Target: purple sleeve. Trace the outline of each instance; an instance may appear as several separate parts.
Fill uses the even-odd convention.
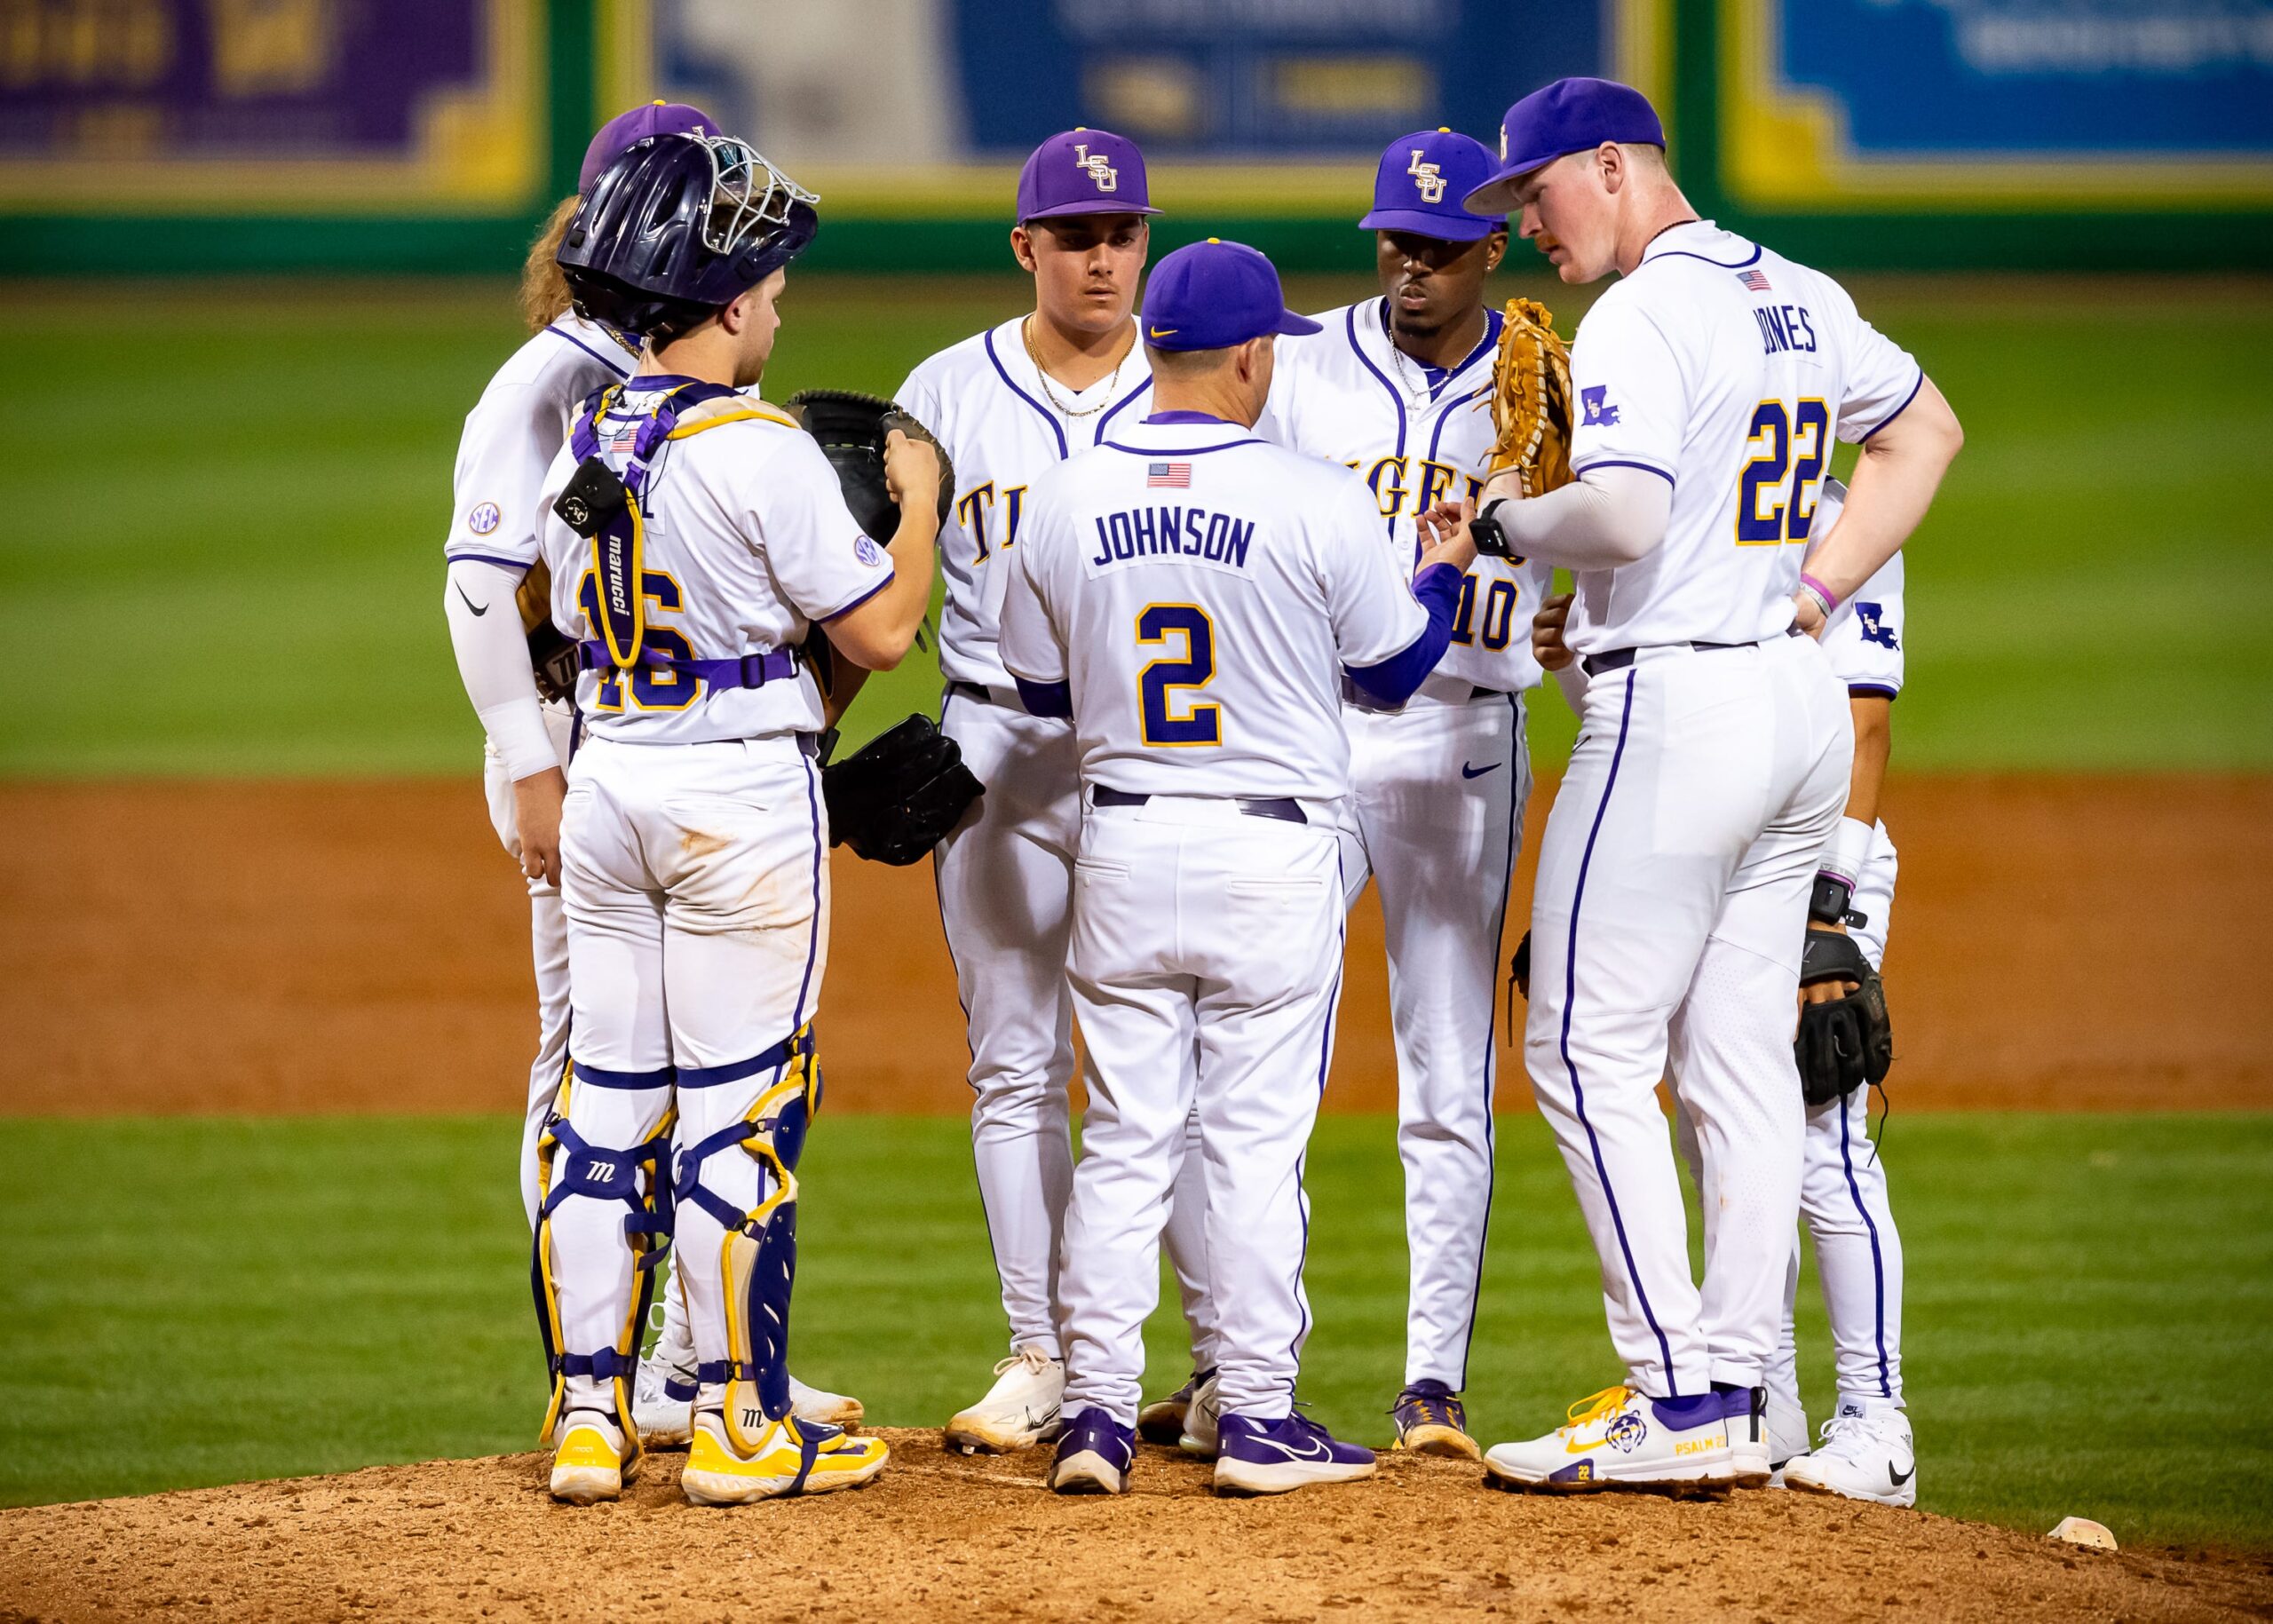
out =
[[[1428,625],[1414,642],[1387,660],[1364,668],[1343,668],[1350,679],[1373,699],[1392,708],[1406,702],[1437,665],[1447,647],[1461,593],[1462,573],[1448,564],[1437,564],[1422,572],[1413,584],[1414,596],[1428,614]]]

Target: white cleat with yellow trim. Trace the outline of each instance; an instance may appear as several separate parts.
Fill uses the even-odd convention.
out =
[[[634,1477],[639,1454],[637,1443],[628,1444],[614,1419],[596,1411],[575,1411],[563,1416],[555,1428],[558,1442],[549,1480],[550,1493],[556,1499],[581,1506],[619,1498],[624,1485]]]
[[[1634,1488],[1675,1493],[1715,1492],[1729,1487],[1738,1474],[1723,1398],[1712,1392],[1679,1399],[1656,1399],[1626,1386],[1615,1386],[1571,1406],[1566,1424],[1540,1439],[1496,1446],[1484,1455],[1490,1484],[1524,1490],[1569,1493]]]
[[[875,1477],[888,1462],[889,1450],[882,1439],[855,1437],[836,1428],[789,1416],[764,1424],[747,1454],[734,1446],[719,1411],[701,1411],[693,1418],[692,1449],[680,1482],[688,1501],[703,1505],[746,1504],[770,1498],[824,1493],[859,1486]]]

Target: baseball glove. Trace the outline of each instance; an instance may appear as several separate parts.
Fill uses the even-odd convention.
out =
[[[1857,982],[1857,991],[1826,1002],[1802,1004],[1794,1046],[1804,1099],[1810,1109],[1846,1097],[1857,1088],[1882,1082],[1889,1071],[1893,1054],[1889,1019],[1882,984],[1853,939],[1841,931],[1810,929],[1806,936],[1801,975],[1802,987],[1825,982]]]
[[[960,748],[926,717],[911,716],[843,761],[823,767],[822,786],[831,827],[831,844],[848,844],[859,857],[894,866],[907,866],[927,855],[957,824],[985,788],[962,762]]]
[[[515,596],[522,622],[536,685],[542,699],[553,701],[571,701],[574,698],[580,668],[577,645],[558,630],[552,621],[550,600],[550,579],[548,566],[540,560],[529,569]]]
[[[790,397],[786,408],[813,437],[838,476],[846,505],[868,537],[888,543],[896,533],[900,511],[888,492],[884,469],[885,439],[892,429],[933,445],[941,465],[938,515],[944,524],[953,502],[954,473],[947,454],[927,428],[891,401],[857,392],[807,389]]]
[[[1518,471],[1524,496],[1536,496],[1571,481],[1572,389],[1568,346],[1553,328],[1551,312],[1535,300],[1517,298],[1508,303],[1495,360],[1492,408],[1496,438],[1487,463],[1487,477],[1511,469]]]

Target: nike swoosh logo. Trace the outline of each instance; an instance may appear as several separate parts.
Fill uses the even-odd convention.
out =
[[[1478,767],[1464,763],[1461,771],[1463,778],[1472,780],[1482,776],[1494,770],[1501,764],[1493,763]]]
[[[1279,1451],[1291,1461],[1330,1461],[1331,1452],[1324,1443],[1314,1441],[1300,1450],[1275,1440],[1255,1437],[1248,1441]]]
[[[485,615],[487,612],[487,606],[475,606],[468,595],[464,593],[462,586],[453,583],[460,597],[471,612],[478,617]]]
[[[1915,1474],[1916,1468],[1914,1459],[1912,1467],[1908,1472],[1897,1472],[1890,1462],[1889,1471],[1891,1485],[1897,1489],[1906,1485]]]
[[[1148,329],[1150,337],[1156,338],[1173,335],[1181,329],[1162,329],[1154,327]]]

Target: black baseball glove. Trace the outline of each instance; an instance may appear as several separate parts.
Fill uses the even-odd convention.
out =
[[[912,715],[843,761],[824,766],[821,781],[831,827],[831,844],[846,844],[861,858],[899,867],[914,863],[932,851],[984,792],[984,788],[962,762],[960,748],[926,717]]]
[[[887,543],[897,532],[900,511],[889,494],[884,473],[885,439],[893,429],[934,446],[941,467],[938,516],[944,524],[953,501],[954,472],[946,453],[927,428],[891,401],[862,392],[832,390],[806,390],[791,396],[786,408],[814,438],[838,476],[846,505],[868,537]]]
[[[1826,1002],[1802,1003],[1795,1042],[1795,1055],[1805,1102],[1811,1109],[1845,1097],[1857,1088],[1883,1081],[1890,1068],[1893,1052],[1888,1010],[1881,981],[1850,936],[1837,931],[1812,929],[1807,931],[1801,976],[1802,987],[1825,982],[1856,983],[1856,991]]]

